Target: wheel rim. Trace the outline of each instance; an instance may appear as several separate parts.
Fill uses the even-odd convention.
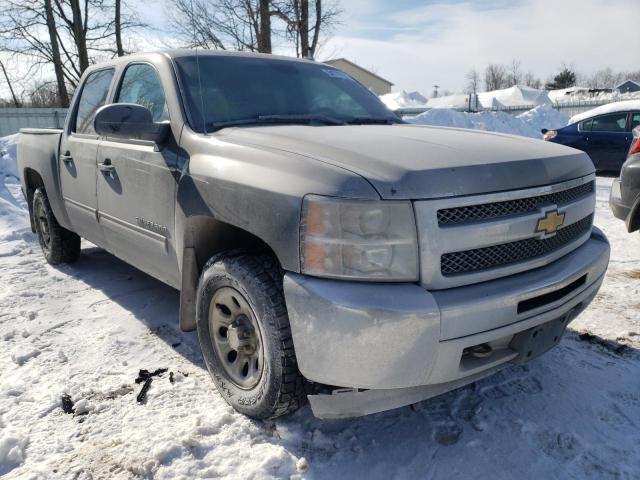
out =
[[[38,225],[38,229],[43,243],[43,247],[47,250],[49,250],[51,242],[51,237],[50,233],[49,222],[41,200],[36,203],[36,220]]]
[[[215,352],[227,376],[234,384],[243,389],[249,389],[258,384],[262,375],[264,354],[264,349],[260,329],[254,313],[245,297],[237,290],[231,287],[222,287],[215,292],[211,301],[209,312],[209,326],[210,336]]]

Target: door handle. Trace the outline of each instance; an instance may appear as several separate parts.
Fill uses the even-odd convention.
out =
[[[63,162],[67,164],[72,163],[73,161],[73,157],[71,156],[69,151],[67,151],[60,157]]]
[[[115,166],[111,164],[111,160],[107,158],[102,163],[98,163],[98,167],[102,172],[109,173],[113,172],[115,170]]]

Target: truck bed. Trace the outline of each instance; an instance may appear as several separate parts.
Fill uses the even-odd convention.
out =
[[[17,144],[17,163],[23,191],[31,209],[31,196],[33,192],[27,191],[26,180],[28,175],[37,173],[48,193],[48,198],[56,216],[62,224],[66,224],[67,217],[62,202],[58,171],[58,152],[62,129],[44,128],[26,128],[20,130]]]

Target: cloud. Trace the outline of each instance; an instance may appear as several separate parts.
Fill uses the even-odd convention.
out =
[[[612,2],[601,0],[532,0],[511,2],[498,0],[487,2],[431,3],[427,5],[409,6],[403,9],[387,10],[377,1],[372,2],[371,12],[358,22],[359,28],[350,28],[351,21],[347,17],[343,26],[324,48],[325,52],[337,52],[395,82],[397,89],[429,91],[434,83],[450,90],[459,91],[464,88],[466,72],[473,67],[482,70],[490,61],[507,64],[513,59],[520,59],[523,70],[531,70],[543,80],[558,70],[562,62],[573,65],[578,71],[588,73],[609,66],[616,70],[633,70],[638,68],[635,47],[637,40],[632,19],[637,7],[637,0],[619,0]],[[353,17],[353,9],[349,8],[346,13]],[[386,29],[387,34],[379,34],[381,28]]]

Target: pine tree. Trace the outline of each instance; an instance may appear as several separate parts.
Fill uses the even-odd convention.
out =
[[[575,86],[576,82],[576,75],[573,71],[566,67],[565,66],[560,73],[554,77],[552,82],[548,82],[544,87],[548,90],[563,89]]]

